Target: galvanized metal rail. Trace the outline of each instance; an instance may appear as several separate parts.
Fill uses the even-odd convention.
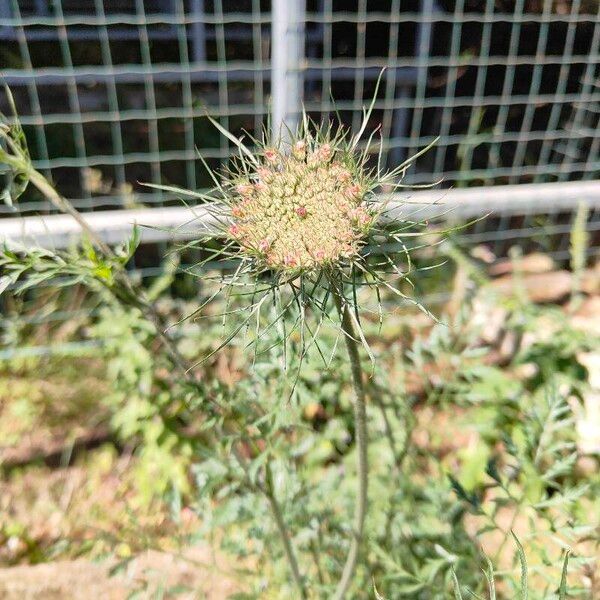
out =
[[[463,220],[490,215],[501,216],[569,212],[574,211],[581,202],[591,209],[600,210],[600,181],[586,181],[545,184],[526,184],[488,188],[473,188],[444,190],[434,189],[394,194],[385,198],[387,205],[383,218],[387,221],[433,220],[440,219]],[[121,243],[131,235],[134,224],[139,225],[142,242],[148,243],[190,238],[217,232],[218,212],[214,207],[200,205],[195,207],[165,207],[130,210],[116,210],[84,213],[85,217],[91,227],[109,244]],[[5,218],[0,220],[0,243],[59,248],[66,248],[80,237],[80,229],[73,219],[64,215],[49,215]]]

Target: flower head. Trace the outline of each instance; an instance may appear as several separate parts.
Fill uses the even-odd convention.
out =
[[[284,153],[270,147],[262,152],[263,159],[247,171],[246,178],[236,184],[231,202],[231,216],[235,229],[232,235],[239,244],[241,253],[261,259],[271,268],[282,270],[313,270],[323,266],[336,264],[358,255],[365,241],[373,211],[369,206],[366,196],[365,175],[340,144],[334,140],[318,141],[308,136],[293,143],[290,152]],[[343,166],[340,159],[350,164],[350,168]],[[267,247],[263,241],[270,240]]]
[[[404,280],[413,264],[408,255],[411,241],[423,225],[414,221],[393,221],[388,218],[388,204],[380,194],[382,188],[391,193],[401,186],[402,177],[417,155],[390,171],[381,170],[381,160],[372,144],[375,131],[362,142],[360,138],[370,123],[373,105],[365,113],[364,121],[355,135],[331,125],[324,127],[312,122],[305,113],[299,128],[284,140],[268,139],[257,141],[253,150],[214,121],[215,126],[238,147],[239,153],[217,184],[208,210],[215,210],[215,228],[206,234],[207,247],[206,262],[221,259],[236,268],[219,275],[219,279],[230,291],[232,297],[238,289],[241,301],[249,300],[247,322],[256,317],[258,327],[263,310],[271,313],[273,320],[282,319],[297,308],[299,315],[293,326],[302,330],[308,318],[326,319],[334,298],[339,311],[350,307],[352,315],[360,313],[358,288],[385,288],[390,294],[418,304],[391,282]],[[226,241],[221,246],[215,245],[214,236]]]

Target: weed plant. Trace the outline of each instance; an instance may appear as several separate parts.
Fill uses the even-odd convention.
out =
[[[3,198],[11,203],[31,184],[82,226],[83,243],[67,252],[9,244],[0,253],[1,287],[4,293],[29,293],[46,280],[89,288],[103,305],[91,334],[103,343],[112,385],[113,425],[124,439],[137,438],[141,460],[140,488],[147,494],[162,493],[176,510],[186,501],[200,516],[199,539],[212,540],[236,558],[247,590],[237,598],[513,598],[593,598],[599,587],[593,561],[598,543],[598,474],[585,481],[577,473],[578,457],[570,403],[580,397],[586,382],[573,374],[573,348],[591,347],[566,325],[551,340],[533,343],[512,361],[536,365],[534,376],[516,378],[499,367],[482,364],[467,300],[453,323],[436,323],[426,342],[415,336],[403,347],[382,343],[382,327],[399,317],[391,311],[408,302],[433,318],[407,290],[411,277],[420,273],[412,257],[429,248],[426,224],[388,218],[389,207],[376,193],[396,189],[414,158],[388,173],[368,162],[373,136],[358,150],[371,113],[371,105],[356,136],[310,122],[306,116],[297,132],[287,132],[284,140],[253,140],[254,150],[214,123],[238,150],[228,172],[214,175],[215,190],[208,194],[164,186],[169,191],[202,201],[211,216],[211,227],[176,252],[199,251],[204,258],[186,272],[201,283],[198,304],[174,324],[159,303],[174,274],[148,288],[132,277],[126,268],[139,243],[139,232],[119,248],[109,248],[78,213],[32,165],[18,120],[13,117],[2,122],[0,160],[9,167]],[[431,415],[458,419],[473,441],[453,450],[461,455],[458,470],[436,445],[418,443],[417,403],[427,403]],[[534,308],[516,302],[507,308],[509,326],[521,333],[540,322]],[[230,386],[212,375],[219,357],[238,362],[242,377]],[[451,364],[442,382],[424,376],[428,367]],[[406,390],[410,372],[420,374],[425,386],[419,393]]]

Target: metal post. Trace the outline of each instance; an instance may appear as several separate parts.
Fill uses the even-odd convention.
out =
[[[304,58],[305,0],[273,0],[272,9],[271,58],[271,92],[272,104],[271,129],[275,138],[281,137],[285,138],[288,129],[292,131],[296,129],[302,106],[303,94],[303,80],[302,65]]]
[[[436,0],[420,0],[420,10],[421,18],[417,28],[415,44],[415,53],[417,60],[417,67],[418,71],[415,94],[415,104],[413,112],[412,124],[409,143],[410,145],[410,154],[414,153],[418,147],[421,134],[423,111],[423,104],[426,94],[429,54],[430,52],[433,24],[431,17],[436,12],[437,6]]]

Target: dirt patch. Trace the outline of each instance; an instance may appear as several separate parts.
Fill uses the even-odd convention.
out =
[[[115,574],[110,574],[115,566],[115,561],[96,563],[82,559],[71,561],[61,561],[30,566],[24,565],[0,570],[0,597],[4,600],[87,600],[100,597],[104,600],[125,600],[134,592],[138,592],[138,598],[156,598],[161,591],[164,598],[193,599],[221,600],[242,589],[222,558],[216,557],[210,548],[202,547],[187,550],[182,557],[154,551],[148,551],[128,562]]]

